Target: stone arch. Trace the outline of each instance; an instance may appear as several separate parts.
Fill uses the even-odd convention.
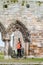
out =
[[[17,22],[14,22],[9,25],[7,30],[8,34],[10,34],[11,36],[12,32],[16,31],[16,29],[20,29],[18,30],[22,33],[24,41],[26,42],[26,41],[30,42],[29,37],[30,37],[30,33],[23,23],[17,20],[15,21]]]
[[[5,28],[1,22],[0,21],[0,26],[1,38],[2,43],[3,42],[3,38],[5,35]]]

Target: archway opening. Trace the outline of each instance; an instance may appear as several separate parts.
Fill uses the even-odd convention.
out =
[[[19,37],[22,45],[22,48],[26,49],[25,48],[25,42],[24,42],[22,33],[18,30],[16,29],[13,33],[12,31],[11,37],[11,41],[10,41],[12,49],[16,51],[17,53],[17,49],[16,46],[18,42]]]
[[[2,40],[2,33],[0,31],[0,57],[3,58],[4,58],[4,44],[5,44]]]
[[[0,46],[3,47],[4,47],[4,42],[2,40],[2,35],[0,31]]]
[[[1,58],[4,58],[4,54],[5,48],[5,43],[3,41],[3,35],[5,32],[5,28],[1,22],[0,23],[0,54]]]
[[[30,34],[28,33],[30,33],[26,27],[22,22],[18,21],[11,23],[8,29],[7,30],[7,31],[11,37],[11,43],[13,47],[13,49],[16,49],[16,45],[14,44],[17,44],[18,40],[18,38],[20,38],[22,45],[23,49],[24,47],[24,53],[26,50],[27,56],[28,54],[28,48],[27,47],[30,42],[30,38],[29,40]]]

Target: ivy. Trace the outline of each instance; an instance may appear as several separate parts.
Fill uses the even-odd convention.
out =
[[[14,3],[18,2],[18,0],[11,0],[11,2],[15,2]]]
[[[25,2],[26,1],[22,1],[22,6],[24,6]]]
[[[6,2],[9,3],[9,1]]]
[[[37,3],[40,7],[41,3],[40,0],[39,2],[38,0]]]

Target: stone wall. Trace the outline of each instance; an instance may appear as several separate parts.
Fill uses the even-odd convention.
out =
[[[2,35],[4,39],[6,38],[6,34],[8,34],[9,35],[11,32],[17,31],[15,29],[18,26],[18,28],[20,29],[20,32],[22,30],[22,32],[23,32],[24,36],[26,36],[26,38],[28,38],[28,35],[27,35],[27,30],[30,31],[28,32],[30,34],[30,43],[32,44],[30,45],[31,47],[30,48],[32,49],[35,50],[35,54],[37,52],[37,54],[41,55],[40,54],[43,54],[43,16],[42,13],[43,13],[42,11],[43,11],[43,7],[42,6],[43,6],[43,4],[40,7],[38,5],[36,5],[36,3],[34,2],[33,1],[31,2],[31,1],[29,1],[30,8],[26,8],[26,3],[25,6],[21,6],[21,4],[19,3],[14,4],[14,3],[9,3],[8,8],[3,8],[3,5],[0,6],[2,8],[0,8],[0,31],[2,32],[3,31],[5,30],[5,32]],[[16,24],[16,20],[18,20],[20,23],[22,23],[23,26],[20,25],[19,24]],[[26,27],[26,30],[24,30],[24,27]],[[7,40],[8,43],[10,40]],[[34,51],[31,50],[31,52],[34,52]],[[2,2],[0,3],[1,4],[1,3],[4,3]],[[15,26],[15,24],[17,25]],[[26,32],[24,33],[24,31]],[[1,23],[2,23],[2,26]],[[3,27],[3,26],[5,26]],[[10,33],[9,32],[10,31]],[[37,50],[39,50],[37,51]],[[19,26],[20,26],[20,27]],[[22,27],[23,27],[23,28]],[[29,32],[30,32],[30,33]],[[26,33],[26,34],[25,34]],[[4,40],[5,41],[5,40]],[[32,48],[31,47],[32,47]],[[7,49],[8,50],[8,49]],[[39,52],[40,51],[40,52]]]

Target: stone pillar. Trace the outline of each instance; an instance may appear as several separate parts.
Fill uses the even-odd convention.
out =
[[[26,54],[26,50],[27,46],[25,42],[25,59],[27,55]]]
[[[26,42],[25,45],[25,55],[28,56],[29,51],[28,48],[28,44],[30,43]]]
[[[13,50],[14,48],[14,35],[13,37]]]
[[[27,41],[26,46],[26,54],[28,57],[29,50],[28,49],[28,45],[29,43]]]
[[[9,58],[8,51],[10,43],[10,38],[9,34],[5,34],[7,35],[3,35],[3,40],[5,44],[4,54],[4,58],[7,59]]]
[[[4,38],[5,46],[4,56],[5,54],[4,58],[7,59],[9,58],[8,54],[8,50],[10,43],[9,44],[10,41],[7,37],[5,40]]]

